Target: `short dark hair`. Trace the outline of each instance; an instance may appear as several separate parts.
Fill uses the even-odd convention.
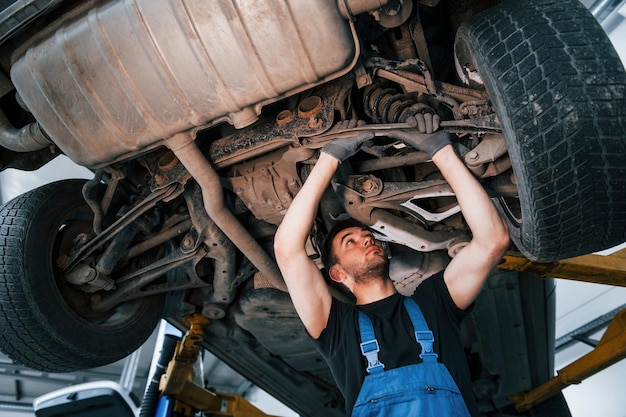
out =
[[[338,260],[334,252],[332,243],[337,234],[339,234],[342,230],[353,227],[358,227],[363,229],[367,229],[363,224],[353,219],[350,218],[345,220],[340,221],[333,226],[326,236],[323,242],[321,256],[324,267],[328,270],[334,265],[338,263]]]

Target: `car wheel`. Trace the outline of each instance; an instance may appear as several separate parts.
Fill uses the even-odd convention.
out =
[[[458,64],[483,83],[490,96],[503,129],[520,197],[503,199],[499,201],[508,221],[514,243],[531,260],[544,262],[573,257],[626,242],[626,167],[622,156],[626,153],[626,75],[620,59],[597,21],[578,0],[537,0],[520,2],[506,1],[463,24],[457,34],[455,49]]]
[[[74,245],[75,239],[91,230],[93,215],[83,198],[81,191],[84,180],[67,180],[49,184],[26,193],[10,201],[0,209],[0,349],[15,361],[35,369],[52,372],[62,372],[101,366],[123,358],[138,348],[150,335],[161,316],[163,296],[147,297],[124,303],[107,312],[97,312],[90,309],[90,295],[67,282],[56,266],[57,259],[68,252]]]

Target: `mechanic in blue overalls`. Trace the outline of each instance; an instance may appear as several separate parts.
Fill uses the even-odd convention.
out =
[[[361,132],[348,139],[338,139],[324,146],[316,164],[289,208],[277,232],[274,245],[276,258],[297,312],[310,336],[328,364],[345,399],[347,416],[480,416],[472,391],[470,377],[458,328],[466,310],[478,295],[489,273],[500,260],[509,243],[507,228],[485,191],[456,154],[447,133],[438,130],[438,117],[418,115],[409,121],[420,134],[403,131],[390,132],[390,136],[429,154],[454,192],[463,215],[472,233],[472,240],[454,256],[444,271],[424,280],[411,297],[400,296],[389,276],[389,261],[385,250],[368,229],[353,222],[340,222],[329,234],[323,255],[324,264],[331,279],[344,285],[355,297],[356,305],[341,302],[332,297],[322,273],[308,255],[305,246],[322,196],[341,162],[354,155],[373,135]],[[343,128],[356,126],[356,121],[341,122]]]

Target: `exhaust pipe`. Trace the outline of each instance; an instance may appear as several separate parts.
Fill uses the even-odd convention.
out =
[[[167,145],[199,185],[202,191],[202,197],[206,212],[213,221],[234,244],[252,263],[274,287],[287,293],[287,288],[276,264],[229,210],[225,206],[220,178],[208,161],[195,144],[191,133],[183,132],[175,135],[166,141]]]
[[[38,122],[29,124],[19,129],[15,128],[9,121],[4,113],[0,111],[0,146],[16,152],[28,152],[41,150],[53,144],[44,132]]]

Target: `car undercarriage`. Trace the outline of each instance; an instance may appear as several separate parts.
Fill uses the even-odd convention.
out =
[[[370,227],[385,245],[391,260],[391,276],[399,292],[410,295],[421,282],[440,270],[471,238],[453,193],[427,155],[390,138],[390,132],[412,129],[406,119],[418,113],[436,114],[462,160],[488,192],[507,221],[515,249],[531,260],[548,262],[598,251],[626,241],[626,72],[602,29],[578,0],[490,1],[425,0],[197,1],[190,0],[58,1],[8,2],[0,16],[6,28],[1,40],[0,159],[1,167],[33,171],[61,153],[93,172],[93,179],[56,182],[31,191],[4,205],[0,215],[3,290],[0,308],[1,349],[17,362],[45,371],[67,371],[106,364],[126,356],[145,341],[161,316],[184,329],[184,316],[198,312],[212,321],[205,334],[205,347],[304,416],[342,415],[343,401],[324,362],[311,344],[294,310],[272,253],[273,234],[317,159],[323,144],[371,131],[375,141],[341,166],[321,202],[306,251],[322,270],[318,246],[334,223],[349,216]],[[531,388],[552,376],[554,340],[554,284],[524,273],[494,271],[463,327],[463,337],[479,403],[485,416],[516,415],[508,395]],[[341,129],[337,123],[351,118],[365,121],[354,129]],[[332,295],[349,302],[351,296],[335,286]],[[568,415],[567,406],[559,403],[556,412]]]

